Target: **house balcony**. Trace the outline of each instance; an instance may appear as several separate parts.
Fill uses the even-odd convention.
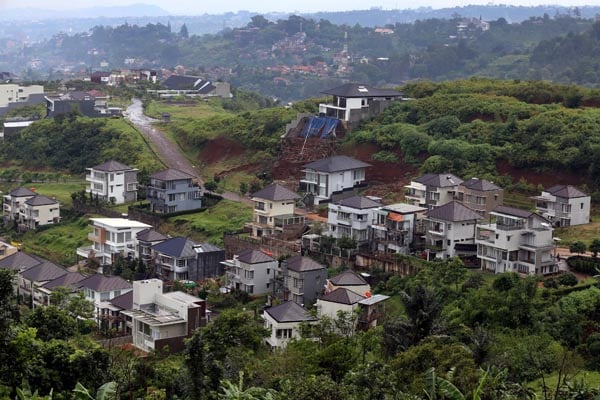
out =
[[[288,214],[290,215],[285,215],[275,216],[274,219],[274,226],[280,228],[289,225],[305,224],[305,216],[298,215],[294,214]]]
[[[104,183],[106,178],[106,177],[102,175],[98,176],[97,174],[86,174],[85,180],[88,182],[97,183]]]
[[[90,253],[92,253],[97,254],[93,248],[92,246],[84,246],[86,247],[81,247],[76,250],[77,255],[86,258],[90,258]]]
[[[445,232],[442,230],[428,230],[428,233],[431,235],[443,237],[445,236]]]

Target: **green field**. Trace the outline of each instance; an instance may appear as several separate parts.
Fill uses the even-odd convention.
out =
[[[152,172],[160,170],[164,168],[164,166],[154,153],[149,144],[140,132],[131,125],[125,119],[115,119],[111,118],[106,120],[107,126],[127,135],[128,139],[138,148],[142,150],[137,152],[137,160],[134,166],[140,169],[145,169]]]
[[[582,381],[589,387],[596,388],[600,387],[600,372],[596,371],[591,371],[583,370],[574,374],[574,376],[570,373],[568,381],[571,384]],[[558,374],[555,373],[544,378],[545,384],[548,389],[553,395],[557,385]],[[541,398],[543,398],[543,384],[541,378],[528,384],[527,386],[534,390],[537,395]]]
[[[152,100],[147,106],[145,110],[145,114],[156,119],[161,119],[163,113],[169,113],[171,116],[171,121],[177,122],[220,114],[228,113],[221,106],[219,102],[215,101],[208,101],[198,100],[188,103],[187,104],[188,99],[180,104],[172,103],[167,103],[163,101]]]

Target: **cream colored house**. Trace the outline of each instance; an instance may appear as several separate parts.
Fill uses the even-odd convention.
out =
[[[19,210],[19,224],[27,228],[33,230],[40,226],[48,225],[60,222],[60,204],[55,200],[42,195],[37,195],[26,200],[21,206]]]
[[[0,107],[6,107],[10,104],[15,103],[23,103],[28,101],[30,95],[35,94],[44,94],[44,87],[40,85],[21,86],[17,84],[0,84]]]
[[[344,288],[353,291],[353,292],[362,296],[367,296],[367,294],[371,293],[371,287],[367,281],[359,274],[351,270],[347,270],[335,276],[328,279],[326,285],[326,293],[330,293],[339,288]]]
[[[280,185],[275,183],[268,186],[257,192],[252,195],[252,201],[254,202],[253,221],[248,225],[252,230],[252,235],[255,237],[268,236],[284,230],[287,225],[304,224],[304,216],[295,215],[295,201],[300,198],[297,194]]]

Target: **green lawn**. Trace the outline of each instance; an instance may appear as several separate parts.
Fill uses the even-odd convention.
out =
[[[572,243],[578,241],[582,241],[589,245],[593,239],[600,239],[600,213],[594,209],[589,220],[593,221],[588,224],[575,226],[566,228],[557,228],[554,232],[554,236],[561,238],[560,246],[568,247]]]
[[[137,160],[135,163],[135,167],[153,172],[164,169],[164,166],[152,150],[149,143],[142,134],[124,119],[121,118],[117,119],[111,118],[106,120],[107,126],[127,135],[128,138],[141,150],[137,154]]]
[[[170,113],[172,122],[177,122],[220,114],[227,113],[221,106],[219,102],[215,101],[209,101],[197,100],[189,104],[176,104],[164,102],[165,101],[152,100],[145,109],[145,114],[153,118],[162,119],[162,113]]]
[[[217,245],[222,245],[223,233],[229,231],[235,231],[243,228],[244,224],[251,221],[252,215],[252,207],[235,202],[223,200],[213,207],[201,212],[173,217],[169,219],[162,225],[160,230],[173,236],[186,236],[197,241],[208,241]]]
[[[589,387],[593,387],[595,388],[600,387],[600,372],[596,371],[591,371],[583,370],[575,375],[573,378],[569,379],[570,382],[578,381],[583,380]],[[558,376],[557,372],[553,374],[548,376],[544,379],[546,385],[553,394],[556,387]],[[529,383],[527,386],[533,389],[540,398],[543,398],[543,387],[542,380],[538,379]]]
[[[43,228],[37,231],[30,231],[17,240],[22,242],[23,250],[40,256],[61,265],[68,266],[75,264],[76,260],[76,248],[91,244],[87,239],[87,235],[91,231],[89,227],[89,221],[87,217],[81,217],[71,220],[65,221],[47,228]]]

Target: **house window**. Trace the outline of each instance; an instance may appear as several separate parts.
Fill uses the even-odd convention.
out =
[[[101,292],[100,296],[100,300],[103,301],[108,301],[110,298],[110,293],[108,292]]]

